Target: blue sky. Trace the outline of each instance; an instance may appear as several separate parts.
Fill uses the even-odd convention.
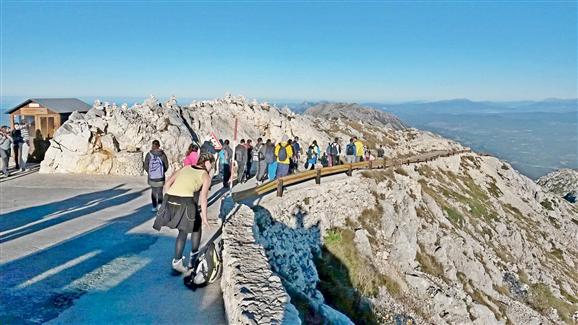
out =
[[[173,94],[182,97],[213,97],[223,95],[225,91],[250,97],[296,100],[398,101],[467,98],[478,100],[509,100],[577,97],[577,2],[471,2],[461,1],[439,2],[256,2],[128,1],[2,1],[1,13],[2,95],[31,97],[54,96],[143,96],[154,94],[161,97]]]

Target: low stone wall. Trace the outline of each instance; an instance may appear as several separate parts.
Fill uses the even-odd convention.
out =
[[[283,286],[279,277],[272,272],[263,247],[255,241],[254,228],[254,212],[248,207],[244,205],[238,205],[233,208],[237,210],[229,218],[223,230],[223,239],[224,243],[223,254],[224,267],[221,284],[227,320],[231,324],[301,324],[296,308],[290,302],[290,298]]]

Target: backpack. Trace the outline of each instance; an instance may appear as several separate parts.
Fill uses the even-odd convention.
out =
[[[238,145],[235,150],[235,160],[238,161],[243,161],[244,156],[244,152],[242,151],[247,150],[240,145]]]
[[[206,286],[217,281],[221,277],[223,270],[222,251],[223,247],[222,239],[216,242],[216,239],[222,234],[222,225],[214,235],[210,238],[205,246],[198,251],[197,258],[196,260],[192,262],[193,267],[191,269],[188,275],[184,277],[184,285],[193,291]]]
[[[346,154],[349,155],[355,155],[356,150],[355,149],[355,145],[351,143],[347,145],[346,150]]]
[[[279,161],[283,161],[287,160],[288,156],[287,151],[287,145],[280,145],[280,148],[278,153],[278,157]]]
[[[293,156],[296,157],[300,151],[300,144],[298,142],[294,142],[292,145],[293,151]]]
[[[215,154],[217,152],[212,142],[208,141],[205,141],[200,147],[200,152],[202,153],[206,152],[211,154]]]
[[[335,156],[339,155],[338,154],[338,145],[337,143],[333,143],[332,145],[331,143],[330,151],[330,155]]]
[[[271,145],[267,146],[266,145],[265,152],[265,159],[267,163],[271,163],[275,161],[274,152],[274,147]]]
[[[164,165],[160,156],[150,153],[149,166],[148,171],[149,179],[163,179],[165,175]]]
[[[258,151],[257,156],[258,154],[258,160],[261,161],[265,160],[267,148],[265,145],[261,145],[261,146]]]

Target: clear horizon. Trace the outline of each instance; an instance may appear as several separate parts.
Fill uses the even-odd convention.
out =
[[[567,1],[541,2],[407,2],[341,2],[315,3],[293,2],[215,2],[147,1],[145,7],[138,1],[104,2],[47,1],[1,1],[1,95],[27,97],[100,97],[145,97],[150,94],[160,97],[192,98],[191,93],[202,94],[204,99],[222,97],[225,92],[278,101],[402,102],[413,101],[433,101],[462,98],[478,101],[520,101],[559,98],[573,99],[578,97],[577,34],[577,3]]]

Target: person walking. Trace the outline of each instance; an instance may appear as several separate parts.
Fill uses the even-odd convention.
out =
[[[257,183],[259,180],[257,176],[259,167],[259,151],[264,145],[263,141],[261,137],[259,137],[251,153],[251,161],[252,159],[251,166],[250,175],[255,175]]]
[[[298,172],[299,167],[299,163],[301,156],[301,150],[302,152],[301,146],[299,142],[299,137],[295,136],[292,143],[293,155],[291,162],[290,173]]]
[[[380,158],[384,158],[385,152],[384,147],[383,149],[383,145],[380,145],[378,149],[377,150],[377,157]]]
[[[8,165],[9,167],[9,161],[11,153],[12,139],[7,126],[2,126],[0,129],[0,156],[2,160],[2,172],[5,177],[9,177]]]
[[[257,185],[262,184],[264,180],[267,173],[267,163],[265,159],[266,153],[267,145],[262,142],[262,138],[258,138],[258,143],[255,148],[257,160],[253,163],[257,165],[256,178]],[[270,143],[270,140],[267,140],[267,143]]]
[[[207,214],[208,204],[208,196],[211,180],[209,173],[214,162],[214,157],[211,153],[202,152],[196,166],[185,166],[176,172],[165,183],[166,203],[157,214],[152,228],[160,231],[163,226],[178,230],[171,266],[175,273],[183,273],[194,267],[193,262],[197,260],[197,255],[200,244],[203,227],[206,231],[209,227]],[[191,234],[191,241],[192,247],[189,257],[188,269],[185,263],[184,250],[189,234]]]
[[[340,164],[340,160],[339,158],[341,154],[341,149],[338,138],[335,138],[333,142],[332,144],[331,142],[330,153],[329,151],[331,164],[330,166],[335,166]]]
[[[252,144],[252,140],[248,139],[246,143],[247,153],[247,159],[245,173],[246,173],[245,180],[247,180],[251,178],[253,174],[252,173],[252,162],[253,150],[254,148]]]
[[[267,165],[267,179],[270,181],[274,180],[276,176],[277,164],[275,153],[275,149],[276,145],[270,140],[267,140],[267,142],[265,152],[265,161]]]
[[[364,159],[365,161],[369,161],[371,156],[371,152],[369,148],[366,146],[364,146]]]
[[[23,138],[22,137],[20,128],[19,123],[15,123],[14,128],[11,133],[12,141],[13,145],[14,159],[16,171],[20,169],[20,163],[22,159],[22,151],[21,149],[24,142]]]
[[[364,146],[362,142],[356,137],[354,137],[354,143],[356,152],[355,153],[355,162],[359,162],[363,160],[364,152]]]
[[[230,146],[230,142],[228,139],[224,141],[223,147],[220,153],[220,162],[222,163],[223,179],[223,187],[227,189],[230,185],[229,183],[231,175],[231,163],[233,155],[233,152]]]
[[[315,168],[315,166],[317,162],[319,153],[317,152],[319,151],[318,147],[317,147],[312,144],[311,144],[308,149],[307,154],[307,164],[306,168],[310,170],[316,169]]]
[[[349,142],[346,147],[346,161],[347,163],[351,163],[355,162],[356,149],[354,141],[354,138],[351,138]]]
[[[333,166],[332,162],[332,158],[331,151],[332,144],[333,143],[329,142],[325,150],[325,153],[324,153],[326,157],[327,163],[326,163],[328,167],[329,167]]]
[[[199,156],[200,153],[199,146],[193,143],[191,143],[186,153],[185,158],[183,164],[186,166],[195,166],[197,163]]]
[[[158,210],[158,206],[163,204],[163,187],[165,183],[165,174],[169,165],[167,157],[163,150],[160,147],[160,142],[157,140],[153,140],[151,149],[146,155],[144,163],[144,168],[148,175],[148,183],[151,187],[152,212],[156,212]]]
[[[245,139],[241,139],[239,144],[236,146],[235,151],[235,159],[237,166],[237,179],[238,183],[243,183],[245,180],[245,169],[247,165],[248,156],[247,153],[247,148],[245,143]]]
[[[30,148],[30,137],[28,128],[28,124],[24,123],[21,123],[17,125],[21,132],[21,136],[23,141],[21,146],[20,149],[20,162],[19,164],[21,171],[25,171],[27,167],[27,162],[29,154]]]
[[[288,174],[289,168],[290,159],[293,155],[293,151],[291,146],[288,142],[289,138],[285,135],[284,135],[281,142],[275,147],[275,155],[277,158],[277,165],[276,178],[284,177]]]

